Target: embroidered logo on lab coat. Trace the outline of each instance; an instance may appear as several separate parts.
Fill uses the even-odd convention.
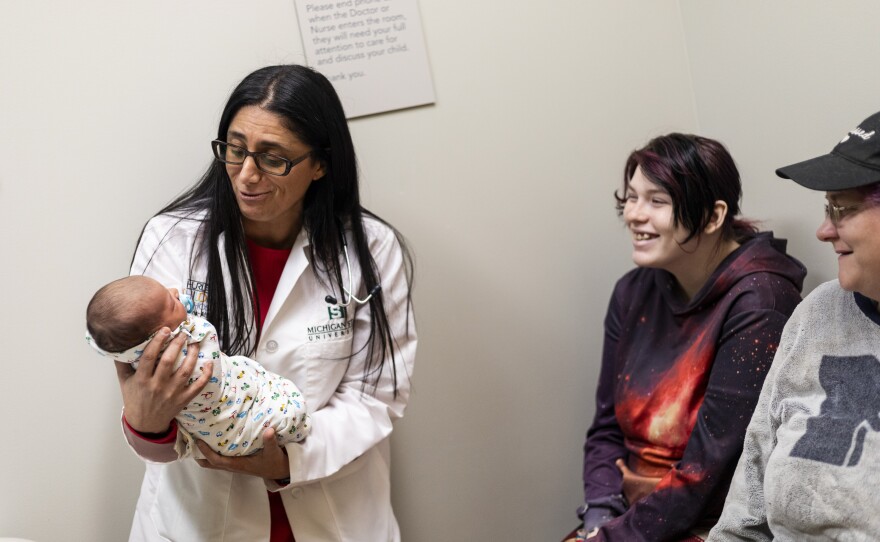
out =
[[[346,307],[335,305],[331,305],[327,307],[328,315],[329,319],[307,327],[308,338],[310,342],[323,341],[328,341],[351,334],[353,329],[353,320],[348,320],[348,311]]]

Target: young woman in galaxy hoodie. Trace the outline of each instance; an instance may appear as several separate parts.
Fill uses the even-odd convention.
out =
[[[719,142],[694,135],[671,134],[655,138],[627,158],[622,190],[616,194],[617,207],[632,238],[634,268],[617,282],[605,318],[605,336],[594,420],[587,433],[583,472],[585,504],[578,512],[585,524],[579,536],[590,540],[651,541],[702,539],[719,516],[743,443],[744,434],[787,319],[801,299],[800,294],[806,270],[800,262],[785,253],[785,242],[737,217],[741,195],[740,175],[730,154]]]

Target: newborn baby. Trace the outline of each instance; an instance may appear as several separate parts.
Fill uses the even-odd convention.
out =
[[[310,432],[310,422],[302,395],[293,382],[266,370],[257,362],[244,356],[228,356],[220,351],[215,327],[205,319],[188,313],[193,304],[186,296],[180,297],[175,289],[165,287],[153,279],[142,276],[130,276],[113,282],[101,288],[90,301],[87,311],[87,341],[98,352],[117,361],[129,363],[136,369],[138,361],[146,346],[158,330],[167,326],[172,332],[169,341],[181,333],[187,335],[187,345],[200,343],[200,349],[192,383],[207,361],[213,361],[212,377],[203,390],[176,417],[182,438],[178,438],[176,449],[181,457],[191,456],[195,448],[193,438],[203,440],[217,453],[228,456],[248,455],[263,448],[262,433],[269,427],[274,428],[279,445],[303,440]],[[175,370],[181,365],[187,352],[184,347],[175,363]]]

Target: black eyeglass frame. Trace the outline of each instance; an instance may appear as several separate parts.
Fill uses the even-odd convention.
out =
[[[310,151],[303,155],[292,160],[286,158],[272,153],[262,152],[254,152],[250,151],[244,147],[216,139],[211,142],[212,148],[215,158],[222,163],[233,165],[243,165],[248,156],[253,157],[255,164],[259,170],[267,174],[275,176],[286,176],[291,170],[294,167],[309,157],[313,155],[314,151]],[[270,158],[284,162],[285,166],[284,170],[280,173],[266,170],[261,165],[261,156],[271,157]],[[220,148],[221,144],[239,150],[245,155],[240,161],[233,161],[221,156]]]

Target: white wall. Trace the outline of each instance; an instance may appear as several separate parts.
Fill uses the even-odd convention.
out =
[[[791,239],[795,253],[812,267],[810,287],[834,275],[833,258],[810,237],[821,214],[821,198],[773,177],[775,167],[828,150],[841,134],[876,109],[878,43],[867,27],[880,16],[880,6],[869,2],[764,2],[572,0],[545,2],[486,0],[479,2],[420,0],[420,6],[437,95],[437,105],[351,121],[369,205],[407,234],[417,255],[416,307],[421,339],[412,404],[394,437],[394,497],[405,540],[419,542],[490,539],[555,540],[571,527],[580,497],[580,446],[591,416],[604,310],[612,284],[630,265],[628,243],[611,206],[625,156],[655,134],[672,130],[700,131],[728,142],[745,175],[745,213],[775,219],[768,224]],[[0,536],[24,536],[40,541],[125,539],[143,468],[122,444],[117,419],[120,400],[112,367],[87,350],[82,339],[84,305],[98,286],[125,273],[139,228],[152,213],[196,178],[207,163],[220,109],[235,82],[262,64],[303,61],[292,0],[265,0],[259,4],[222,0],[127,2],[104,0],[3,2],[0,20],[0,250],[3,260],[0,375],[9,426],[0,442]]]

